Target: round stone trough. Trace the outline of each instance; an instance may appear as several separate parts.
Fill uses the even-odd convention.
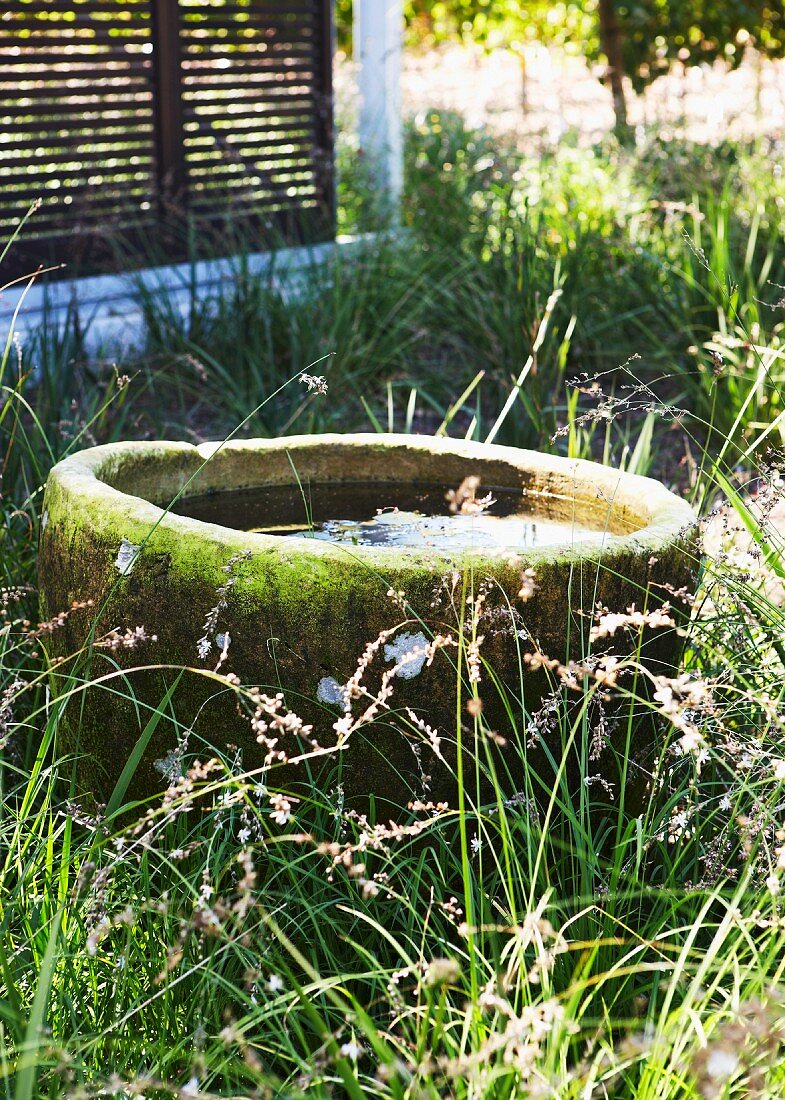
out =
[[[354,728],[344,747],[263,777],[273,789],[282,783],[341,783],[348,802],[367,808],[373,798],[388,808],[417,798],[454,799],[458,736],[465,740],[464,772],[475,748],[476,723],[464,704],[475,691],[482,700],[483,722],[496,733],[478,748],[481,762],[491,750],[511,792],[522,782],[520,758],[542,771],[546,789],[561,758],[560,731],[532,738],[532,722],[552,686],[548,670],[525,661],[528,653],[581,660],[591,651],[589,635],[597,604],[616,612],[662,605],[666,590],[694,584],[696,565],[692,509],[657,482],[596,464],[499,446],[427,437],[358,434],[309,436],[216,443],[132,442],[95,447],[67,458],[52,470],[46,487],[39,559],[43,618],[69,614],[48,640],[54,693],[77,689],[68,707],[63,750],[76,754],[81,789],[107,797],[144,730],[149,738],[128,792],[138,798],[164,789],[183,751],[204,759],[215,747],[246,771],[262,767],[266,756],[232,688],[211,674],[216,667],[275,696],[313,728],[312,737],[327,750],[340,738],[346,686],[367,646],[384,635],[370,657],[345,728]],[[514,518],[518,501],[539,520],[563,524],[561,542],[541,546],[526,533],[515,545],[484,545],[477,501],[490,492]],[[402,515],[423,500],[450,525],[449,494],[465,535],[435,540],[429,527],[413,546],[384,542]],[[372,500],[382,512],[382,542],[366,545],[350,531],[344,542],[315,536],[319,525],[356,499],[361,513]],[[619,630],[610,642],[618,652],[633,651],[661,672],[675,667],[681,646],[676,631],[668,628],[634,636]],[[383,684],[393,689],[372,722],[357,726],[357,719]],[[147,723],[180,669],[186,668],[152,734]],[[281,734],[279,745],[290,757],[309,750],[295,735]],[[129,648],[118,641],[139,626],[157,639]],[[479,637],[478,681],[465,657]],[[95,682],[83,692],[70,674]]]

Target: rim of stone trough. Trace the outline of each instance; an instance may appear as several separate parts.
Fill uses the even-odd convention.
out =
[[[485,565],[516,552],[529,565],[567,559],[596,560],[657,552],[669,546],[695,524],[696,516],[690,505],[656,480],[582,459],[572,459],[512,447],[436,437],[367,433],[343,434],[331,433],[199,444],[145,441],[111,443],[81,451],[62,460],[50,473],[42,523],[44,527],[60,493],[89,507],[91,522],[106,530],[126,526],[123,536],[133,548],[126,565],[118,563],[119,573],[130,572],[134,556],[157,529],[188,539],[196,537],[219,542],[230,550],[271,551],[346,562],[347,555],[380,572],[394,564],[397,572],[410,568]],[[176,498],[223,491],[293,484],[294,476],[287,457],[294,451],[311,462],[306,476],[313,482],[413,483],[420,466],[428,467],[424,480],[450,488],[468,474],[480,474],[482,486],[523,490],[524,495],[576,502],[576,507],[606,501],[609,518],[641,526],[623,534],[608,533],[601,543],[588,539],[522,550],[477,548],[459,549],[353,546],[309,538],[294,538],[240,530],[170,512]],[[253,457],[284,458],[278,466],[254,464]],[[509,480],[485,479],[494,470]],[[444,471],[433,465],[441,459],[448,466]],[[369,468],[369,457],[385,460]],[[459,462],[451,471],[448,459]]]

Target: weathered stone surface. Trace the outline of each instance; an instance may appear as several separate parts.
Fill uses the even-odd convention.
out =
[[[353,673],[365,644],[400,623],[390,640],[393,656],[407,642],[400,635],[458,634],[464,598],[489,581],[486,610],[494,610],[496,627],[487,618],[482,655],[509,691],[507,704],[486,673],[480,686],[486,718],[505,736],[522,729],[548,689],[546,675],[526,670],[521,656],[535,647],[557,659],[585,657],[592,610],[598,602],[614,610],[662,604],[661,583],[692,586],[696,570],[690,507],[658,483],[594,464],[497,446],[408,436],[324,435],[194,446],[178,443],[111,444],[76,454],[54,467],[47,484],[40,550],[40,580],[44,617],[91,599],[93,607],[72,612],[48,644],[53,659],[72,658],[52,669],[54,692],[77,689],[69,705],[69,750],[80,755],[80,783],[100,795],[111,790],[151,713],[182,666],[189,669],[174,694],[172,710],[192,752],[208,753],[201,745],[240,745],[245,768],[259,767],[261,755],[231,691],[210,675],[219,655],[215,645],[204,660],[196,656],[206,614],[216,605],[229,560],[243,553],[215,630],[232,638],[224,669],[269,692],[284,690],[287,704],[312,726],[321,744],[330,744],[340,688]],[[608,536],[605,544],[534,550],[512,565],[504,555],[341,545],[242,532],[182,517],[163,510],[182,489],[187,495],[265,485],[296,485],[292,465],[302,482],[431,482],[453,487],[473,473],[487,486],[519,487],[524,493],[574,502],[575,518],[609,516],[612,528],[630,532]],[[335,771],[350,798],[405,801],[421,782],[411,734],[391,715],[354,735],[347,750],[313,763]],[[432,777],[431,798],[455,793],[449,770],[456,760],[456,649],[448,648],[410,678],[396,677],[391,705],[399,715],[409,706],[440,732],[447,768],[432,757],[421,761]],[[165,785],[156,763],[176,745],[174,723],[161,721],[135,775],[131,793],[142,798]],[[91,650],[89,643],[109,630],[142,626],[159,640],[144,651]],[[674,631],[659,631],[644,642],[643,657],[667,669],[677,661],[680,645]],[[523,567],[536,572],[536,592],[525,604],[517,598]],[[372,688],[389,664],[381,649],[366,680]],[[458,574],[455,603],[445,597],[444,577]],[[388,589],[405,592],[407,613],[390,600]],[[83,692],[79,685],[86,677],[99,682]],[[504,621],[511,606],[521,619]]]

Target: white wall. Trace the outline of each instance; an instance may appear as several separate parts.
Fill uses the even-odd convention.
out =
[[[220,292],[221,286],[237,276],[240,260],[229,258],[148,268],[133,272],[93,276],[50,283],[21,282],[0,292],[0,344],[4,345],[11,326],[22,341],[45,320],[62,323],[70,310],[77,310],[81,329],[86,332],[86,346],[93,351],[129,348],[139,339],[143,329],[143,315],[139,298],[144,294],[164,296],[169,307],[187,319],[192,297],[205,298]],[[312,265],[326,262],[337,251],[350,251],[370,238],[341,236],[334,242],[253,254],[243,258],[243,268],[253,273],[269,272],[274,283],[284,292],[296,292],[298,273],[302,278]]]

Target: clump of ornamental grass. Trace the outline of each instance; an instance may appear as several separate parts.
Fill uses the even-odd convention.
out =
[[[262,266],[238,226],[228,239],[237,257],[221,286],[190,298],[185,315],[165,286],[138,285],[145,330],[132,357],[127,351],[115,373],[135,380],[90,428],[98,395],[114,385],[113,348],[104,359],[87,353],[85,322],[74,314],[61,326],[49,318],[23,349],[36,378],[35,409],[55,452],[58,431],[99,440],[124,436],[219,438],[303,364],[333,352],[331,401],[320,402],[291,388],[258,412],[251,425],[260,434],[390,425],[432,433],[447,421],[446,431],[483,439],[525,364],[553,288],[563,290],[549,324],[549,335],[515,400],[516,415],[508,418],[499,442],[542,447],[571,415],[565,405],[564,378],[606,372],[636,349],[645,349],[645,381],[669,375],[667,399],[708,421],[714,416],[718,432],[732,428],[751,370],[762,373],[743,420],[751,439],[764,424],[780,440],[781,338],[777,305],[784,280],[781,232],[782,177],[771,171],[771,147],[724,144],[720,163],[712,148],[644,133],[637,146],[624,148],[613,142],[585,150],[563,141],[557,151],[528,152],[468,127],[460,117],[427,110],[408,127],[403,233],[359,242],[323,267],[314,253],[300,270],[290,272],[276,253]],[[360,200],[371,200],[353,167],[342,184],[342,225]],[[716,355],[722,356],[722,385],[715,387]],[[620,438],[612,450],[621,455],[628,441]]]

